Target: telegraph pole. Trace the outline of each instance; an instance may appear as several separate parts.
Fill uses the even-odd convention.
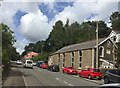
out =
[[[43,46],[42,44],[41,49],[41,56],[43,52],[43,50],[44,44]]]
[[[98,62],[99,64],[98,55],[98,21],[96,21],[96,68],[98,68]]]

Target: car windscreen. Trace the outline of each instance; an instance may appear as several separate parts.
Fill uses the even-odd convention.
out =
[[[32,64],[32,61],[27,61],[28,64]]]

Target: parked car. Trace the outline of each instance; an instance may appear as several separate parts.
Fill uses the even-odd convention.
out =
[[[112,83],[120,83],[120,69],[111,69],[107,71],[104,76],[104,82],[105,84]]]
[[[17,60],[16,63],[18,65],[22,65],[22,64],[21,60]]]
[[[48,68],[48,70],[56,72],[59,72],[59,66],[57,65],[50,65]]]
[[[41,65],[40,63],[40,68],[47,69],[48,68],[48,64],[46,63],[42,63]]]
[[[99,69],[93,68],[89,68],[85,70],[81,70],[78,74],[80,77],[84,77],[90,79],[102,79],[102,75],[103,76]]]
[[[38,61],[36,64],[37,67],[40,67],[41,64],[43,64],[43,61]]]
[[[109,84],[104,84],[99,86],[99,88],[120,88],[120,83],[113,83]]]
[[[63,73],[72,74],[70,75],[74,74],[77,75],[78,73],[78,72],[75,68],[71,67],[64,67],[63,69]]]
[[[33,68],[33,61],[31,60],[25,60],[24,65],[23,63],[23,67],[28,68],[26,67],[30,68]]]
[[[33,66],[36,66],[36,62],[33,62]]]

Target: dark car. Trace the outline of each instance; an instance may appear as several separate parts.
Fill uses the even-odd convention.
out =
[[[38,61],[36,64],[37,67],[40,67],[41,64],[43,64],[43,61]]]
[[[50,65],[48,68],[48,70],[56,72],[59,72],[59,66],[57,65]]]
[[[111,69],[107,71],[104,76],[104,82],[105,84],[112,83],[120,83],[120,69]]]

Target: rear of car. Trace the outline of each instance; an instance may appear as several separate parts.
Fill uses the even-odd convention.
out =
[[[27,68],[33,68],[33,61],[31,60],[26,60],[24,64],[24,67]]]
[[[38,61],[36,64],[37,67],[40,67],[41,64],[43,64],[43,61]]]
[[[48,68],[48,64],[44,63],[40,65],[40,68],[47,69]]]
[[[64,67],[63,69],[63,73],[66,73],[72,75],[77,75],[78,73],[78,72],[75,68],[71,67]]]
[[[16,63],[18,65],[22,65],[22,64],[21,60],[17,60]]]
[[[63,69],[63,73],[67,73],[68,67],[64,67]]]
[[[50,65],[48,68],[48,70],[56,72],[59,72],[59,66],[57,65]]]
[[[120,83],[120,69],[111,69],[107,71],[104,76],[104,82],[105,84],[112,83]]]
[[[69,68],[68,69],[68,74],[73,75],[77,75],[78,73],[78,72],[75,68],[71,67]]]
[[[102,79],[102,72],[101,74],[100,69],[92,69],[90,73],[89,74],[91,77],[88,76],[89,79]]]
[[[93,68],[88,68],[90,69],[83,70],[79,72],[79,76],[84,77],[90,79],[102,79],[102,74],[99,69]]]

